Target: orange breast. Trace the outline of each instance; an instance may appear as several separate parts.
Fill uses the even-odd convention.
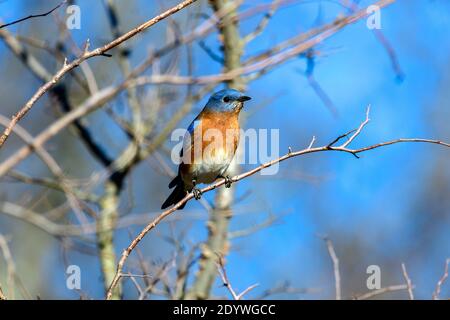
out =
[[[204,157],[214,156],[225,153],[228,156],[233,157],[239,142],[240,131],[240,127],[238,119],[238,113],[234,112],[203,112],[199,118],[202,124],[203,146],[203,153]]]

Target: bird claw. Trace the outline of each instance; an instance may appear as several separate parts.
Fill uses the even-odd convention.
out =
[[[195,199],[197,200],[201,199],[202,194],[201,190],[197,188],[193,188],[192,191],[193,194]]]
[[[231,178],[228,175],[222,178],[226,179],[225,180],[225,184],[224,182],[225,188],[230,188],[232,183],[232,182]]]

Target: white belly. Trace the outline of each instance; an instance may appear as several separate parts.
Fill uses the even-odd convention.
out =
[[[232,160],[233,156],[231,156],[224,151],[223,152],[216,150],[214,156],[209,157],[205,156],[201,159],[197,159],[191,166],[191,171],[187,176],[183,177],[184,182],[193,180],[191,179],[196,179],[196,184],[203,183],[208,184],[214,182],[217,178],[219,176],[224,174],[229,165]]]

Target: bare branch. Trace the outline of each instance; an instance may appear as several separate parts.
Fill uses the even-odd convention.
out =
[[[342,144],[342,147],[347,147],[361,132],[364,127],[368,124],[370,120],[369,117],[370,109],[370,105],[368,105],[366,111],[366,118],[360,125],[356,130],[344,144]]]
[[[4,259],[6,263],[7,280],[8,294],[9,294],[11,299],[14,299],[14,282],[16,271],[15,263],[14,262],[8,243],[7,239],[1,234],[0,235],[0,249],[2,253]]]
[[[405,264],[403,263],[401,264],[402,270],[402,272],[407,285],[408,293],[410,300],[414,300],[413,289],[412,281],[411,280],[408,275]]]
[[[107,55],[107,52],[117,46],[152,26],[193,3],[198,0],[185,0],[176,6],[153,18],[126,33],[118,38],[103,46],[90,51],[88,49],[88,45],[81,56],[70,63],[64,65],[52,78],[52,79],[40,87],[32,97],[12,118],[11,122],[0,137],[0,148],[1,148],[9,136],[13,128],[31,109],[38,100],[49,90],[66,74],[80,65],[84,61],[93,57]]]
[[[342,299],[341,286],[341,279],[339,265],[339,260],[336,254],[332,241],[326,236],[321,236],[319,235],[320,238],[325,241],[329,255],[332,261],[333,265],[333,269],[335,281],[335,298],[336,300],[340,300]]]
[[[404,290],[408,290],[408,286],[404,284],[400,285],[394,285],[374,290],[364,294],[354,297],[355,300],[364,300],[368,299],[384,294],[388,292],[400,291]]]
[[[258,284],[254,284],[250,286],[243,291],[239,294],[236,294],[236,293],[231,284],[227,275],[226,270],[224,264],[223,256],[219,255],[218,258],[217,265],[217,269],[221,277],[224,286],[228,289],[234,300],[239,300],[246,294],[253,289],[258,286]]]
[[[29,19],[40,17],[44,17],[52,13],[58,9],[64,4],[68,1],[66,0],[64,0],[55,7],[52,9],[44,13],[35,15],[30,15],[26,17],[16,20],[12,22],[0,25],[0,29],[16,24]]]
[[[375,28],[372,31],[374,35],[386,51],[391,61],[391,64],[396,76],[399,81],[403,81],[405,75],[400,65],[399,60],[395,51],[393,47],[384,34],[380,29]],[[355,1],[351,1],[349,5],[343,4],[346,7],[352,12],[358,11],[358,3]]]
[[[0,202],[0,212],[7,215],[27,222],[37,227],[42,230],[51,235],[60,237],[63,236],[80,236],[84,234],[91,233],[95,233],[95,224],[87,223],[82,226],[68,225],[63,225],[57,224],[47,218],[43,215],[35,212],[31,210],[20,206],[10,202]]]
[[[434,300],[438,300],[441,290],[441,288],[444,283],[448,277],[449,273],[449,270],[450,258],[447,258],[445,264],[444,273],[442,277],[439,280],[433,293],[432,298]]]
[[[314,143],[315,143],[316,138],[314,135],[311,140],[310,144],[309,144],[307,149],[311,149],[312,148]],[[292,152],[291,149],[290,151]]]
[[[14,288],[16,286],[20,288],[22,292],[22,296],[25,298],[30,298],[30,295],[24,286],[17,272],[15,263],[13,259],[11,251],[8,244],[8,240],[4,235],[0,234],[0,253],[1,251],[6,264],[8,293],[9,299],[13,300],[15,299]],[[6,300],[6,298],[0,287],[0,300]]]
[[[270,20],[273,16],[281,3],[281,1],[279,0],[273,0],[270,10],[266,13],[265,13],[263,17],[255,29],[255,30],[245,36],[242,40],[246,43],[247,43],[253,40],[264,31]]]
[[[251,226],[242,230],[230,231],[228,235],[229,239],[233,239],[238,238],[245,237],[257,232],[257,231],[262,230],[271,226],[275,224],[281,217],[277,216],[273,214],[270,214],[269,217],[262,222]]]

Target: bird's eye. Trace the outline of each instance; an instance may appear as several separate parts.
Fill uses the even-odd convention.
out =
[[[226,96],[223,98],[223,100],[226,104],[227,103],[231,100],[230,97]]]

